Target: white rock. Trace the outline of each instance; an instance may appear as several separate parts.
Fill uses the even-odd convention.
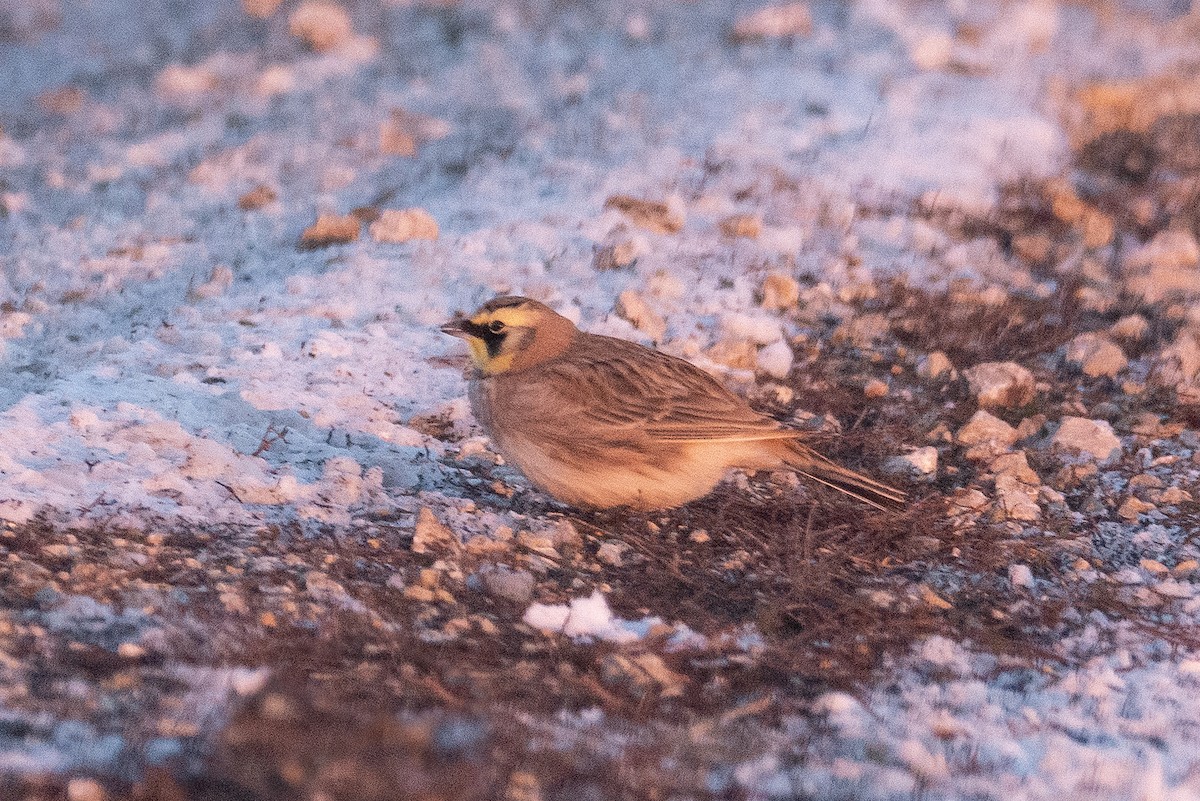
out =
[[[354,36],[349,14],[336,3],[325,0],[305,0],[289,16],[289,33],[302,40],[315,51],[322,52],[330,50],[350,40]]]
[[[722,316],[721,325],[725,336],[732,339],[746,340],[758,345],[767,345],[780,340],[783,336],[781,327],[778,318],[764,314],[730,313]]]
[[[1150,325],[1147,319],[1138,313],[1122,317],[1110,327],[1109,332],[1114,337],[1128,341],[1136,342],[1144,340],[1150,333]]]
[[[68,783],[66,794],[68,801],[105,801],[107,796],[103,787],[95,779],[85,778],[71,778]]]
[[[485,589],[489,595],[512,601],[521,604],[527,604],[531,599],[535,582],[532,574],[528,570],[499,567],[482,574],[482,581]]]
[[[192,288],[188,294],[189,300],[199,300],[216,298],[225,293],[232,286],[234,278],[233,272],[228,266],[219,265],[213,268],[208,281]]]
[[[983,407],[1020,407],[1032,401],[1034,396],[1034,379],[1029,370],[1013,362],[989,362],[976,365],[963,371],[972,392]]]
[[[793,363],[793,353],[791,347],[786,341],[781,340],[764,347],[758,351],[756,359],[757,370],[777,379],[784,379],[790,371]]]
[[[664,318],[652,309],[635,290],[630,289],[622,292],[619,297],[615,309],[616,314],[647,335],[656,342],[660,342],[665,334],[666,324]]]
[[[1034,580],[1031,570],[1027,565],[1021,564],[1014,564],[1009,566],[1008,571],[1009,582],[1015,587],[1022,587],[1032,589],[1034,586]]]
[[[450,546],[457,543],[457,538],[451,530],[439,521],[430,508],[422,506],[419,510],[414,532],[413,545],[413,552],[420,554],[427,553],[439,548]]]
[[[923,36],[912,45],[910,54],[915,64],[923,70],[933,70],[943,68],[949,61],[953,52],[954,41],[947,33],[936,31]]]
[[[370,225],[369,231],[374,241],[384,243],[401,243],[416,239],[436,240],[440,232],[436,220],[424,209],[415,207],[403,209],[385,209],[378,219]]]
[[[931,446],[924,446],[916,449],[909,453],[891,457],[884,464],[884,470],[894,474],[907,474],[928,475],[936,472],[938,461],[938,453],[936,448]]]
[[[157,91],[163,96],[182,95],[194,95],[209,91],[216,87],[218,83],[218,76],[207,67],[202,65],[191,67],[175,64],[163,68],[156,81]]]
[[[119,656],[125,659],[133,660],[140,659],[146,655],[147,649],[142,645],[132,642],[123,642],[118,645],[117,652]]]
[[[1193,298],[1200,294],[1200,270],[1193,268],[1182,268],[1157,266],[1152,268],[1146,273],[1130,279],[1127,283],[1128,292],[1148,304],[1158,304],[1172,299]]]
[[[1040,485],[1040,476],[1029,466],[1026,453],[1021,450],[999,455],[990,463],[989,468],[996,475],[1008,475],[1025,484],[1034,485]]]
[[[654,297],[672,300],[682,298],[687,291],[688,287],[686,283],[677,276],[668,272],[662,271],[655,274],[646,279],[646,287],[649,294]],[[648,251],[650,247],[646,247],[642,252]]]
[[[983,410],[978,410],[967,423],[963,425],[955,435],[955,441],[959,444],[966,445],[995,444],[1007,448],[1017,441],[1018,434],[1015,428],[991,414]]]
[[[902,741],[896,748],[897,755],[908,767],[913,773],[923,781],[936,781],[946,778],[949,774],[949,768],[944,753],[932,753],[927,746],[915,737]]]
[[[1125,262],[1126,267],[1143,268],[1160,266],[1171,268],[1188,268],[1200,265],[1200,245],[1189,231],[1181,229],[1167,229],[1160,232],[1150,241],[1130,253]]]
[[[954,367],[947,355],[941,351],[935,351],[919,359],[917,369],[918,375],[924,378],[937,378],[949,374],[952,378],[954,371]]]
[[[597,552],[597,559],[603,563],[616,567],[621,566],[625,549],[624,545],[620,543],[610,541],[602,543]]]
[[[976,513],[981,511],[987,506],[987,497],[977,488],[958,489],[950,500],[952,514]]]
[[[1078,417],[1065,417],[1051,440],[1052,447],[1077,452],[1090,456],[1103,463],[1119,457],[1121,452],[1121,443],[1108,422]]]
[[[764,279],[761,290],[762,300],[761,304],[764,308],[772,310],[783,310],[793,307],[799,301],[800,289],[798,282],[791,276],[784,273],[773,272]]]
[[[807,36],[812,32],[812,17],[806,3],[795,2],[779,5],[769,5],[737,19],[733,28],[733,39],[740,41]]]
[[[1183,386],[1194,386],[1200,383],[1200,328],[1185,328],[1179,332],[1173,343],[1161,351],[1156,358],[1150,379],[1156,384],[1165,388],[1179,389]]]
[[[1012,474],[1007,473],[996,476],[997,506],[1006,519],[1027,522],[1039,519],[1041,515],[1041,509],[1037,501],[1038,488],[1025,483]]]
[[[886,397],[889,392],[889,388],[888,383],[880,379],[873,378],[867,381],[863,390],[865,396],[872,399]]]
[[[1121,348],[1100,334],[1093,332],[1088,332],[1076,336],[1067,346],[1066,358],[1069,363],[1078,367],[1089,377],[1113,377],[1127,366],[1128,361]]]
[[[1159,233],[1149,242],[1130,253],[1123,266],[1127,274],[1127,288],[1130,293],[1152,304],[1175,297],[1194,297],[1200,294],[1200,246],[1190,232],[1179,229],[1168,229]]]
[[[858,348],[868,348],[887,335],[890,329],[890,322],[885,315],[872,313],[859,316],[842,323],[833,333],[832,338],[835,343],[847,343]]]

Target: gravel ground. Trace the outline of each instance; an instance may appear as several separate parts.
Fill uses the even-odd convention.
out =
[[[146,7],[124,1],[0,3],[0,367],[0,797],[80,801],[282,799],[1194,799],[1200,797],[1200,586],[1200,16],[1172,2],[804,3],[217,2]],[[466,409],[463,352],[436,324],[502,291],[537,296],[592,331],[636,340],[692,360],[850,466],[905,487],[914,501],[904,512],[876,513],[787,475],[734,476],[709,497],[665,514],[571,510],[534,491],[494,453]]]

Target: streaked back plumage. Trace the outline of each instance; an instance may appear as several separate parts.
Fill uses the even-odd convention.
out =
[[[534,484],[568,503],[601,507],[628,505],[647,509],[673,507],[709,493],[729,469],[791,469],[879,508],[903,504],[903,493],[834,463],[800,442],[803,432],[781,426],[691,363],[625,340],[581,332],[542,303],[504,296],[486,304],[469,321],[477,328],[501,319],[519,347],[476,362],[479,369],[470,392],[474,412],[500,449]],[[502,369],[494,369],[497,357],[505,359]]]

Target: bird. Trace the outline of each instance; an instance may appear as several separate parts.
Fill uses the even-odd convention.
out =
[[[879,509],[899,509],[905,504],[905,493],[833,462],[802,443],[805,434],[753,409],[746,401],[690,362],[627,340],[585,332],[547,305],[527,297],[504,295],[489,300],[470,316],[459,316],[441,326],[440,331],[466,341],[470,352],[469,398],[472,411],[503,457],[539,489],[567,505],[597,509],[628,507],[644,512],[671,509],[709,494],[730,470],[791,470]]]

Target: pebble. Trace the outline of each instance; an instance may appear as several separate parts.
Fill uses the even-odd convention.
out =
[[[542,801],[543,797],[541,782],[534,773],[524,770],[514,770],[510,776],[504,791],[503,801]]]
[[[885,471],[894,474],[902,474],[930,475],[936,472],[938,461],[938,452],[936,448],[931,446],[916,448],[912,452],[891,457],[882,465]]]
[[[277,199],[277,193],[269,187],[260,183],[253,189],[245,193],[239,197],[238,204],[239,209],[246,211],[251,211],[259,209],[272,203]]]
[[[1160,505],[1174,505],[1193,500],[1192,494],[1185,490],[1177,486],[1173,486],[1156,493],[1152,493],[1148,498],[1154,503]]]
[[[761,348],[756,354],[756,367],[758,371],[776,379],[784,380],[790,372],[795,358],[790,345],[786,341],[780,340]],[[884,384],[884,394],[886,394],[886,384]]]
[[[1143,473],[1132,477],[1129,481],[1127,486],[1131,489],[1145,488],[1156,489],[1162,489],[1165,485],[1163,480],[1149,473]]]
[[[1142,558],[1138,565],[1143,569],[1157,576],[1166,576],[1171,571],[1166,566],[1159,561],[1147,558]]]
[[[945,375],[953,377],[955,373],[954,367],[947,355],[941,351],[935,351],[919,359],[917,367],[917,372],[920,377],[935,379]]]
[[[723,337],[734,340],[746,340],[758,346],[768,345],[783,339],[783,333],[778,318],[769,314],[729,312],[721,316],[720,324]]]
[[[439,233],[438,222],[424,209],[414,207],[403,209],[386,209],[370,226],[369,230],[374,241],[382,243],[401,243],[417,239],[426,240],[437,240]]]
[[[1031,589],[1034,587],[1034,579],[1031,570],[1027,565],[1021,564],[1014,564],[1009,566],[1008,571],[1009,582],[1015,587],[1021,587]]]
[[[1197,571],[1200,567],[1200,561],[1193,559],[1189,559],[1181,562],[1176,565],[1173,572],[1176,576],[1187,576]]]
[[[1006,449],[1016,442],[1018,435],[1017,429],[986,411],[980,410],[955,433],[955,442],[961,445],[993,445],[1001,449]]]
[[[428,603],[433,601],[435,597],[435,591],[418,585],[410,585],[404,589],[403,594],[405,598],[420,602]]]
[[[1037,414],[1030,417],[1023,418],[1017,427],[1017,432],[1018,440],[1022,440],[1040,434],[1046,425],[1048,418],[1043,414]]]
[[[626,195],[613,195],[606,199],[604,208],[616,209],[637,226],[655,233],[664,234],[674,234],[682,230],[685,221],[682,213],[663,202],[644,200]]]
[[[535,581],[533,576],[529,571],[504,567],[498,567],[482,574],[482,580],[485,590],[489,595],[511,601],[518,604],[526,604],[531,600]]]
[[[762,232],[762,220],[758,215],[746,214],[737,214],[726,217],[719,221],[718,227],[722,235],[731,238],[745,238],[756,239]]]
[[[1130,497],[1118,508],[1117,513],[1119,517],[1128,522],[1136,522],[1140,515],[1153,511],[1157,507],[1152,503],[1147,502],[1134,497]]]
[[[1041,517],[1041,509],[1037,502],[1038,487],[1021,481],[1013,474],[1001,474],[996,477],[997,510],[1003,519],[1027,522],[1035,521]]]
[[[1139,296],[1150,305],[1181,297],[1193,297],[1200,293],[1200,246],[1190,231],[1174,228],[1169,228],[1160,232],[1149,242],[1131,252],[1123,264],[1123,271],[1127,274],[1126,287],[1131,294]]]
[[[385,154],[402,157],[412,157],[416,155],[419,146],[425,142],[441,139],[448,135],[452,130],[449,124],[442,120],[397,109],[380,125],[378,138],[380,151]]]
[[[796,305],[799,300],[800,292],[800,287],[798,283],[792,276],[778,272],[772,272],[765,277],[761,289],[761,306],[766,309],[779,311],[788,309]]]
[[[666,329],[665,319],[651,308],[635,290],[627,289],[619,295],[614,311],[617,315],[628,322],[651,338],[654,342],[659,342],[663,339]]]
[[[982,511],[987,505],[987,497],[977,488],[958,489],[950,500],[950,504],[959,514]]]
[[[278,8],[281,4],[282,0],[242,0],[242,6],[244,11],[249,15],[259,19],[265,19],[271,16]]]
[[[1120,457],[1121,445],[1109,422],[1078,417],[1065,417],[1051,439],[1051,445],[1056,448],[1077,452],[1092,457],[1102,463],[1106,463]]]
[[[936,608],[947,610],[953,608],[953,604],[948,601],[937,593],[927,585],[923,583],[919,585],[918,590],[921,600],[927,604]]]
[[[636,665],[661,687],[663,697],[673,697],[681,695],[687,682],[687,677],[671,670],[659,655],[651,653],[643,653],[634,658]]]
[[[738,42],[746,42],[763,39],[784,38],[807,36],[811,34],[813,25],[811,13],[806,3],[794,2],[778,5],[768,5],[737,19],[733,27],[733,39]]]
[[[522,531],[517,537],[517,541],[520,546],[536,554],[555,560],[562,558],[555,545],[554,538],[528,531]]]
[[[93,779],[85,778],[72,778],[67,782],[66,795],[68,801],[103,801],[107,797],[105,791],[101,785]]]
[[[1067,362],[1081,369],[1084,374],[1090,377],[1114,377],[1128,365],[1128,360],[1121,348],[1102,335],[1094,332],[1087,332],[1077,336],[1067,345],[1066,356]]]
[[[156,81],[156,88],[159,93],[167,97],[197,95],[214,89],[218,83],[218,76],[205,66],[187,67],[176,63],[163,68]]]
[[[1147,338],[1150,332],[1150,325],[1147,319],[1139,313],[1122,317],[1109,328],[1109,333],[1116,338],[1125,340],[1129,342],[1139,342]]]
[[[1194,388],[1200,380],[1200,328],[1190,327],[1181,330],[1172,343],[1165,348],[1156,356],[1150,380],[1160,387],[1178,390],[1183,384]]]
[[[839,325],[832,335],[831,340],[836,344],[848,344],[861,349],[869,348],[887,335],[890,329],[890,323],[886,316],[881,314],[866,314],[852,319]]]
[[[328,0],[305,0],[290,15],[288,21],[289,33],[304,42],[308,47],[317,52],[327,52],[349,41],[354,33],[348,13],[337,4]]]
[[[752,371],[757,369],[758,350],[753,343],[746,340],[739,340],[724,338],[719,340],[705,352],[705,356],[714,363],[728,367],[738,371]]]
[[[432,511],[427,507],[420,507],[414,531],[413,546],[413,553],[422,554],[430,552],[433,548],[446,546],[457,543],[457,539],[451,530],[437,520]]]
[[[359,235],[361,224],[359,219],[351,214],[343,216],[328,214],[320,214],[315,222],[303,231],[300,240],[300,248],[305,249],[315,249],[337,244],[342,244],[355,241]]]
[[[640,697],[657,690],[665,697],[673,697],[682,694],[687,678],[672,671],[657,654],[645,653],[634,656],[617,653],[613,653],[604,657],[600,665],[602,677],[607,684],[628,689]]]
[[[966,369],[964,374],[968,381],[971,392],[977,399],[981,406],[992,408],[997,407],[1007,408],[1023,406],[1034,399],[1034,379],[1029,370],[1013,362],[985,362]]]
[[[139,660],[146,655],[146,650],[143,646],[130,642],[121,642],[117,648],[117,653],[122,659],[131,660]]]
[[[1068,182],[1051,182],[1049,189],[1052,200],[1052,211],[1056,217],[1074,227],[1082,233],[1085,247],[1091,249],[1102,247],[1112,240],[1115,228],[1111,217],[1080,198]]]
[[[1008,453],[1001,454],[994,459],[990,466],[991,471],[997,475],[1009,475],[1025,484],[1035,485],[1040,484],[1040,478],[1034,470],[1029,466],[1026,453],[1020,450]]]
[[[622,545],[612,542],[606,542],[601,544],[597,552],[597,560],[614,567],[620,567],[623,561],[623,552],[625,549]]]
[[[224,265],[217,265],[213,269],[207,281],[191,288],[188,292],[189,301],[196,301],[210,299],[221,296],[232,286],[234,275],[231,269]]]
[[[642,250],[637,241],[630,239],[625,239],[615,243],[604,245],[597,248],[593,255],[593,267],[599,271],[617,270],[632,267],[640,256]]]
[[[875,399],[887,396],[889,389],[887,383],[879,379],[871,379],[865,385],[863,390],[865,397]]]

